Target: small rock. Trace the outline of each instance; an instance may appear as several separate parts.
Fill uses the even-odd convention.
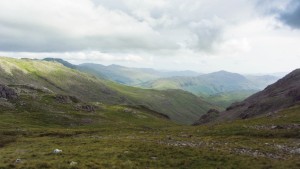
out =
[[[298,149],[292,150],[291,149],[290,153],[295,154],[300,154],[300,148],[296,148]]]
[[[62,153],[62,150],[56,149],[54,149],[53,152],[53,154],[58,154]]]
[[[157,160],[157,157],[154,156],[150,158],[153,160]]]
[[[78,163],[74,161],[71,161],[70,164],[70,166],[76,166]]]
[[[270,129],[283,129],[283,127],[282,126],[274,125],[270,127],[272,128]]]
[[[17,164],[22,162],[22,160],[18,158],[19,159],[16,159],[15,163]]]

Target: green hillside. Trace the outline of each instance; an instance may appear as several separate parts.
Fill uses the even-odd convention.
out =
[[[101,102],[107,104],[139,105],[143,105],[155,111],[168,115],[173,120],[177,122],[191,124],[202,114],[206,113],[209,108],[216,107],[191,94],[180,90],[172,90],[160,91],[149,89],[143,89],[126,86],[103,79],[72,69],[66,67],[59,63],[53,62],[24,59],[2,58],[0,60],[0,83],[9,85],[14,84],[30,84],[30,85],[42,88],[46,88],[56,93],[71,95],[75,96],[85,101]]]
[[[232,103],[238,102],[250,96],[254,93],[259,92],[256,90],[243,90],[241,91],[237,91],[221,93],[216,94],[205,97],[203,98],[208,101],[210,101],[209,102],[220,106],[225,108],[229,107]]]
[[[191,168],[246,168],[272,168],[276,169],[287,168],[295,169],[300,167],[299,156],[299,106],[284,110],[271,117],[263,116],[257,118],[204,126],[187,126],[175,124],[162,115],[142,107],[112,106],[100,103],[93,103],[83,102],[70,96],[52,93],[44,89],[34,89],[27,86],[14,85],[9,87],[16,90],[19,98],[13,99],[0,99],[0,168],[24,168],[50,168],[61,169],[68,168],[72,169],[77,168],[148,168],[152,169]],[[53,153],[53,149],[59,149],[63,151],[57,155]],[[94,110],[89,112],[88,106],[92,106]]]

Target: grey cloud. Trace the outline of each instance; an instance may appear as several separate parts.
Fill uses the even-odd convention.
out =
[[[180,48],[177,44],[165,39],[160,40],[160,35],[134,34],[117,34],[118,35],[111,34],[107,35],[103,34],[75,36],[69,34],[56,28],[46,26],[46,25],[34,23],[23,22],[20,20],[11,21],[0,19],[0,51],[27,52],[73,52],[78,51],[93,50],[105,52],[124,52],[138,50],[148,51],[164,49],[174,50]]]
[[[300,1],[298,0],[288,0],[284,1],[280,0],[268,0],[260,1],[262,0],[257,0],[256,3],[256,8],[259,14],[266,16],[275,16],[275,18],[292,28],[299,29],[300,29]]]
[[[6,4],[0,1],[0,51],[54,52],[62,52],[91,50],[106,52],[125,52],[140,51],[149,52],[177,50],[182,46],[194,51],[213,52],[215,45],[222,42],[222,36],[227,26],[242,21],[250,19],[254,10],[255,3],[248,0],[229,0],[225,2],[217,0],[188,0],[184,1],[180,0],[171,0],[157,1],[147,0],[143,1],[137,0],[86,0],[78,1],[66,0],[62,2],[57,0],[62,7],[48,6],[48,3],[53,1],[26,0],[28,5],[16,10],[10,7],[25,1],[19,0],[15,0],[15,4],[8,0]],[[72,5],[75,3],[79,3],[80,9]],[[32,11],[36,11],[37,15],[31,15]],[[42,16],[38,16],[38,12],[42,12]],[[34,6],[38,3],[43,7]],[[4,6],[9,3],[11,6]],[[281,18],[287,18],[287,16]]]
[[[300,29],[300,2],[295,0],[294,1],[293,0],[289,6],[288,6],[287,10],[281,13],[278,18],[284,23],[291,27],[296,29]]]
[[[193,23],[190,24],[189,27],[194,36],[191,40],[192,41],[187,42],[189,47],[196,50],[206,52],[212,52],[216,49],[213,48],[219,43],[221,43],[222,39],[222,36],[225,24],[221,19],[215,18],[211,20],[203,20],[199,22]]]

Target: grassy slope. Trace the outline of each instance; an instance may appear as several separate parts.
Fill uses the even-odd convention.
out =
[[[174,120],[178,122],[186,122],[190,124],[200,116],[197,115],[206,113],[209,109],[214,107],[219,109],[218,107],[211,104],[203,100],[196,96],[184,91],[178,90],[169,90],[159,91],[151,89],[141,89],[132,87],[124,86],[111,82],[107,82],[107,85],[125,95],[129,98],[141,105],[145,105],[151,109],[155,110],[159,112],[168,112],[164,114],[167,114]]]
[[[0,58],[0,68],[2,69],[0,72],[0,83],[5,84],[33,84],[37,86],[46,87],[55,92],[68,94],[69,95],[73,95],[87,101],[97,101],[109,104],[121,104],[144,105],[154,110],[165,114],[177,122],[191,124],[202,114],[206,113],[209,108],[216,107],[189,93],[178,90],[168,90],[166,91],[148,90],[126,86],[95,77],[66,67],[60,64],[52,62],[27,60],[22,60],[7,58]]]
[[[271,117],[261,117],[253,119],[203,126],[187,126],[177,125],[169,121],[157,117],[144,110],[135,110],[131,112],[125,112],[123,106],[108,106],[96,103],[99,107],[96,112],[88,112],[76,111],[73,104],[61,104],[56,102],[52,95],[47,94],[30,92],[21,96],[19,100],[13,101],[15,109],[6,108],[0,105],[0,168],[124,168],[213,168],[279,168],[286,168],[295,169],[300,167],[299,159],[300,155],[291,152],[299,147],[300,132],[297,128],[272,129],[273,125],[288,126],[294,126],[300,123],[300,106],[292,108],[280,112]],[[50,153],[56,148],[62,149],[64,153],[57,155]],[[77,166],[70,166],[71,161],[77,162]],[[17,158],[21,159],[22,163],[14,163]],[[92,119],[92,122],[84,123],[85,119]]]

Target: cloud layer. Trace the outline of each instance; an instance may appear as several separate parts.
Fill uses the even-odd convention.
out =
[[[114,63],[130,66],[150,67],[172,69],[189,69],[201,71],[211,71],[221,69],[225,69],[234,71],[253,72],[250,65],[254,64],[259,65],[261,61],[272,60],[281,60],[287,57],[294,62],[299,60],[299,50],[292,43],[299,43],[299,31],[289,29],[299,29],[300,4],[295,0],[268,0],[264,1],[258,0],[231,0],[225,1],[213,0],[86,0],[2,0],[0,4],[0,54],[18,57],[22,55],[35,57],[50,56],[62,57],[77,63],[84,62],[98,62],[107,64]],[[278,62],[284,66],[267,66],[268,71],[279,71],[294,68],[294,65],[290,66],[290,61]],[[264,71],[263,66],[256,71]],[[277,49],[280,45],[284,49]],[[256,44],[261,44],[263,48]]]

